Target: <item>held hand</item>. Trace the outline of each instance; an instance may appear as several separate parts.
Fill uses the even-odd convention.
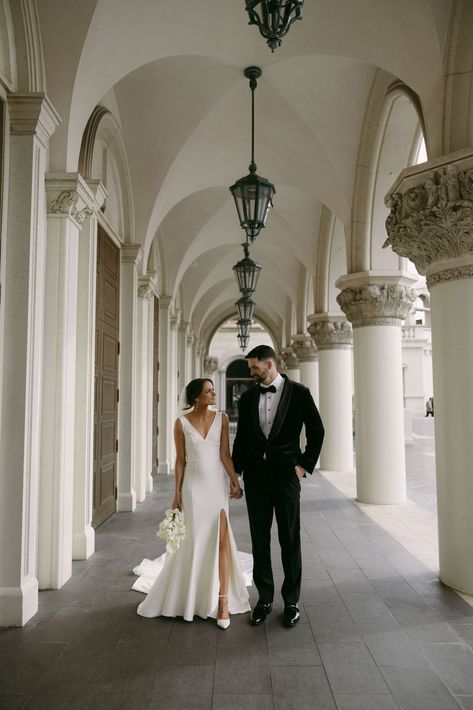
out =
[[[299,465],[296,465],[295,468],[295,472],[299,479],[300,481],[303,477],[305,472],[303,468]]]
[[[182,506],[180,494],[176,493],[172,503],[171,505],[172,509],[179,508],[177,509],[182,510]]]
[[[235,499],[239,499],[243,496],[243,492],[239,484],[238,480],[234,480],[236,481],[231,481],[230,486],[230,498]]]

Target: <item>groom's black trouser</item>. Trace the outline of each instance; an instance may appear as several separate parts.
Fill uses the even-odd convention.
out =
[[[280,482],[275,481],[266,461],[262,461],[258,471],[244,477],[245,485],[245,496],[248,510],[254,562],[253,577],[261,601],[268,603],[273,601],[274,593],[274,584],[271,561],[271,529],[274,511],[276,517],[284,576],[284,580],[281,591],[285,604],[297,604],[299,600],[302,570],[300,535],[300,495],[301,485],[296,473]]]

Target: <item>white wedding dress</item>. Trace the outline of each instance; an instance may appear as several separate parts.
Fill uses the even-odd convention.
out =
[[[132,588],[147,593],[147,597],[138,607],[138,614],[145,617],[165,616],[170,617],[181,616],[190,622],[194,616],[217,618],[219,586],[219,527],[221,510],[225,511],[228,523],[229,565],[228,605],[230,614],[243,613],[250,610],[246,586],[251,585],[252,567],[252,556],[246,553],[238,552],[228,518],[229,480],[220,458],[220,442],[222,422],[222,413],[218,411],[205,439],[193,426],[185,416],[180,417],[185,439],[186,463],[181,495],[186,531],[185,537],[176,553],[166,553],[155,560],[144,560],[133,572],[140,576]]]

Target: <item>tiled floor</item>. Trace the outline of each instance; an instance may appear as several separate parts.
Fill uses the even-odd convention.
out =
[[[304,482],[302,499],[304,575],[301,603],[302,621],[292,631],[281,627],[282,604],[279,597],[265,627],[249,627],[248,615],[234,616],[229,631],[219,631],[212,620],[189,622],[142,618],[134,613],[141,596],[131,590],[131,568],[144,557],[155,557],[163,547],[154,534],[171,496],[172,479],[159,476],[155,492],[132,514],[115,515],[97,532],[97,552],[90,561],[74,563],[74,576],[61,590],[40,593],[40,613],[23,629],[0,630],[0,708],[85,709],[242,710],[393,710],[428,710],[473,709],[473,608],[453,592],[441,586],[436,577],[436,541],[429,538],[435,529],[433,475],[433,421],[415,420],[415,443],[407,448],[410,502],[404,506],[360,506],[351,500],[352,477],[316,474]],[[240,550],[250,551],[245,505],[233,502],[230,516]],[[276,544],[273,557],[279,581],[281,572]]]

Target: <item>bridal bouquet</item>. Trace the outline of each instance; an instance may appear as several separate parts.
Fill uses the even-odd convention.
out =
[[[160,522],[159,527],[156,535],[166,541],[166,551],[170,553],[175,553],[179,548],[182,541],[185,537],[186,532],[183,513],[178,508],[166,510],[164,519]]]

